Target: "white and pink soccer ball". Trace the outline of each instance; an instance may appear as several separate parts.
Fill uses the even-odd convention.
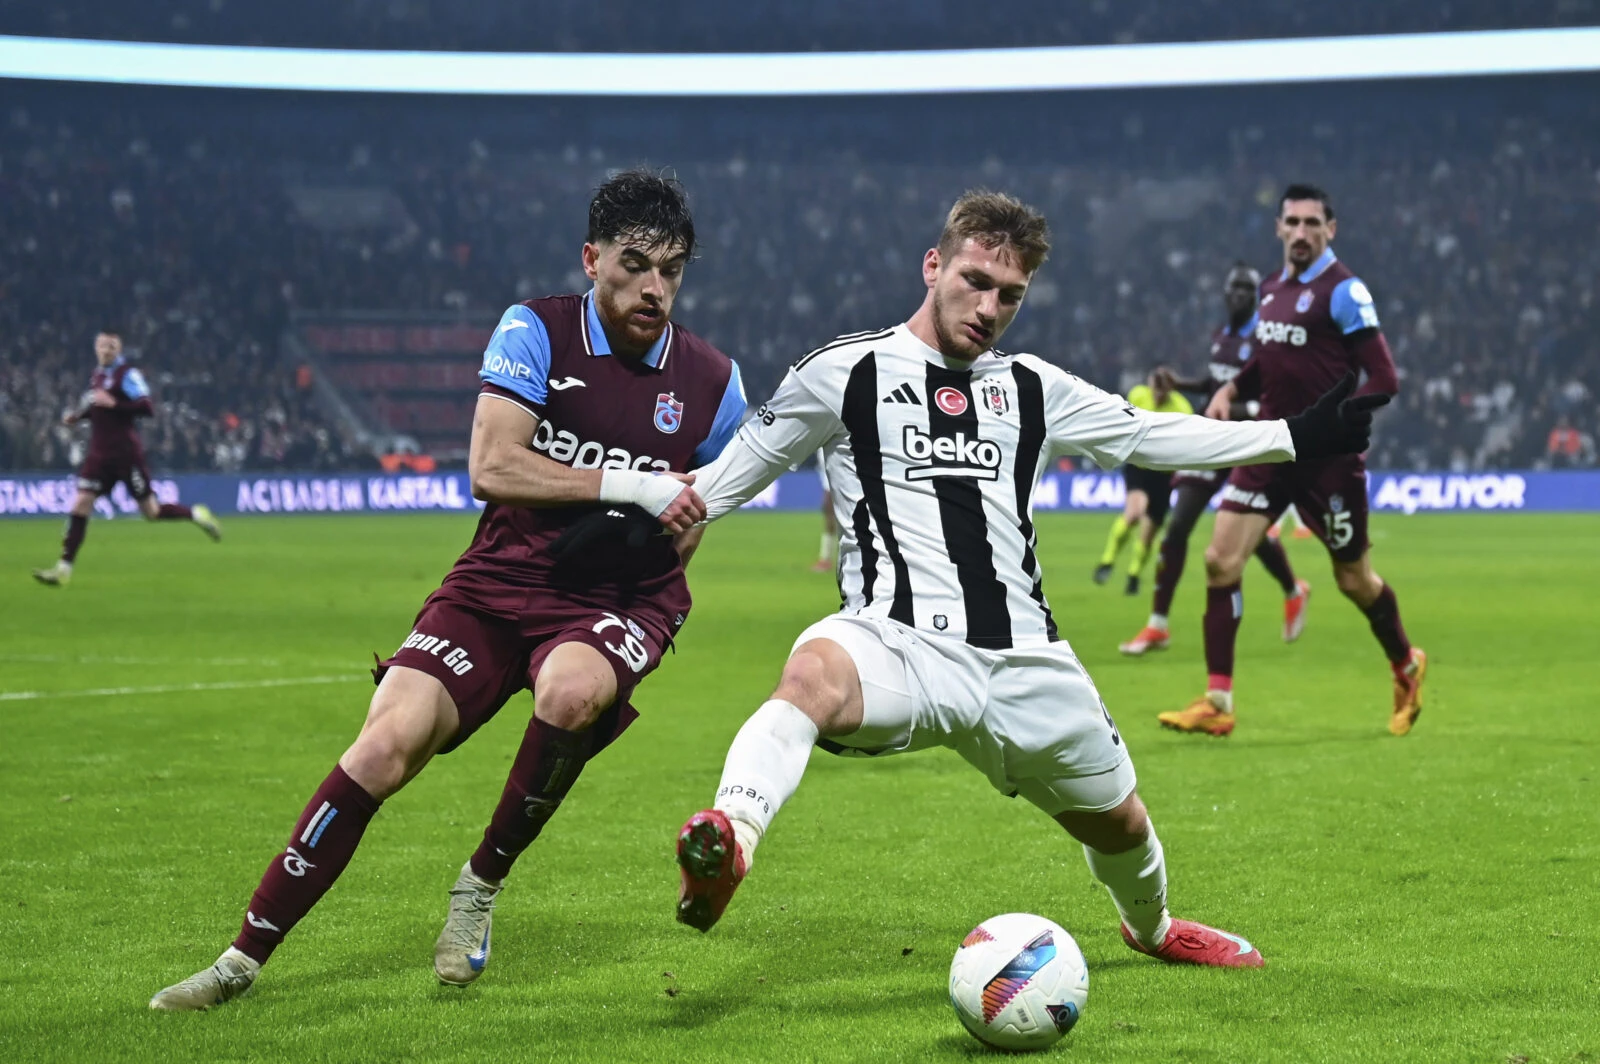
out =
[[[1081,951],[1070,934],[1050,920],[1032,914],[1014,913],[988,918],[969,933],[956,951],[951,967],[949,988],[952,1005],[967,1030],[982,1042],[1004,1050],[1039,1050],[1054,1044],[1075,1025],[1087,1002],[1089,975]]]

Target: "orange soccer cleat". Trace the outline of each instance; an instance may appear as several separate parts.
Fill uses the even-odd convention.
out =
[[[1225,737],[1231,733],[1235,725],[1235,719],[1230,705],[1225,708],[1218,703],[1222,700],[1209,692],[1180,711],[1169,711],[1158,714],[1158,720],[1163,727],[1186,732],[1199,732],[1218,737]]]
[[[1422,709],[1421,690],[1427,671],[1427,656],[1422,649],[1413,647],[1407,660],[1403,665],[1394,667],[1394,700],[1389,729],[1396,737],[1408,734]]]
[[[1303,632],[1307,619],[1306,614],[1312,587],[1308,581],[1301,579],[1296,581],[1296,590],[1293,595],[1286,597],[1284,605],[1283,640],[1287,643],[1295,642]]]
[[[1184,963],[1215,967],[1248,968],[1263,968],[1264,960],[1259,951],[1241,937],[1197,923],[1173,918],[1162,945],[1153,949],[1140,945],[1124,923],[1121,929],[1126,944],[1135,951],[1172,963]]]
[[[703,932],[709,931],[718,921],[746,873],[747,862],[727,816],[719,810],[709,809],[693,814],[680,831],[677,843],[677,856],[681,874],[680,891],[676,919]]]
[[[1147,625],[1132,639],[1119,645],[1119,649],[1122,654],[1130,656],[1142,656],[1148,652],[1168,649],[1170,642],[1170,636],[1168,630]]]

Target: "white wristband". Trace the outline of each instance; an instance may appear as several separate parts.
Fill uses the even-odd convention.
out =
[[[602,473],[599,498],[601,502],[638,505],[655,517],[659,517],[687,485],[672,477],[626,469],[604,469]]]

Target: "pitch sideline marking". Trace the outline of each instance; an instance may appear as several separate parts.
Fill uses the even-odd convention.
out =
[[[20,691],[0,692],[0,702],[60,698],[80,698],[248,689],[255,689],[354,682],[368,678],[353,674],[198,683],[118,687],[60,691]]]

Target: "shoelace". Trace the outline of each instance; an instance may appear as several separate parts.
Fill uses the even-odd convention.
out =
[[[482,941],[481,920],[470,921],[454,919],[458,914],[480,917],[492,912],[494,896],[471,886],[451,888],[451,918],[450,922],[451,944],[468,952],[478,949]]]

